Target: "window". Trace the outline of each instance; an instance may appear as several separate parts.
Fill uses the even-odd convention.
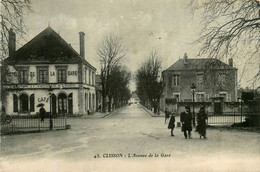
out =
[[[85,84],[87,84],[87,69],[85,69]]]
[[[226,76],[226,75],[222,73],[223,74],[218,74],[218,80],[219,84],[224,85],[225,84]]]
[[[178,75],[173,75],[172,85],[175,86],[179,85],[180,76]]]
[[[19,83],[23,84],[28,83],[28,69],[23,69],[19,70]]]
[[[196,101],[199,102],[204,102],[205,100],[205,94],[196,94]]]
[[[88,82],[89,80],[88,84],[91,84],[91,70],[89,70],[89,77]]]
[[[197,75],[197,86],[203,85],[204,81],[203,79],[204,79],[202,74],[198,74],[200,75]]]
[[[66,69],[58,69],[57,74],[58,72],[58,81],[59,83],[63,83],[66,82]]]
[[[95,85],[95,80],[94,82],[95,76],[94,71],[92,74],[92,85]]]
[[[41,83],[48,83],[48,68],[46,67],[39,67],[38,70],[38,82]]]
[[[29,108],[28,106],[28,102],[29,100],[27,95],[26,94],[22,94],[20,97],[20,111],[23,112],[28,112]]]
[[[180,93],[173,93],[173,98],[175,98],[177,102],[180,102]]]

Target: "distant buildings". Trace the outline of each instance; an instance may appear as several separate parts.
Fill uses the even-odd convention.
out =
[[[135,93],[137,92],[132,92],[131,97],[129,101],[130,104],[133,104],[140,103],[140,100],[137,94]]]
[[[66,113],[73,114],[79,114],[88,113],[96,110],[96,104],[100,102],[96,99],[95,77],[96,68],[89,63],[85,58],[84,37],[85,33],[81,32],[79,33],[80,43],[80,54],[75,51],[70,44],[69,44],[58,34],[50,27],[47,28],[15,52],[15,34],[11,29],[9,35],[9,51],[10,56],[5,60],[6,68],[8,71],[6,82],[2,84],[6,94],[3,104],[8,114],[36,114],[39,110],[38,104],[43,103],[44,107],[47,112],[52,111],[52,114],[62,114]]]
[[[210,58],[189,58],[185,52],[184,58],[179,60],[173,64],[168,68],[162,72],[163,79],[165,86],[162,100],[161,101],[161,107],[163,110],[166,106],[170,109],[175,109],[178,111],[186,104],[191,105],[193,100],[193,92],[194,94],[194,101],[197,108],[202,103],[207,105],[207,110],[215,113],[220,114],[224,111],[229,110],[230,104],[237,101],[237,69],[233,65],[233,60],[229,58],[229,64],[225,64],[219,60]],[[195,86],[192,90],[192,85]]]

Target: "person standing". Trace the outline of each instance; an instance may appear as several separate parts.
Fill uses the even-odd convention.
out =
[[[184,133],[185,139],[187,139],[187,132],[188,130],[188,135],[189,139],[191,139],[192,123],[192,116],[190,111],[190,107],[186,105],[185,107],[185,111],[181,113],[180,120],[182,124],[182,130]]]
[[[169,112],[167,107],[165,110],[165,125],[166,123],[169,118]]]
[[[204,137],[205,140],[206,138],[206,121],[207,117],[204,106],[202,105],[200,108],[197,118],[198,125],[197,126],[197,130],[200,136],[201,137],[199,138]]]
[[[168,129],[171,129],[171,136],[175,136],[173,134],[173,131],[175,127],[175,115],[176,114],[172,113],[170,119],[168,126]]]
[[[45,114],[46,112],[44,108],[42,106],[39,111],[40,117],[42,122],[43,121],[44,121]]]

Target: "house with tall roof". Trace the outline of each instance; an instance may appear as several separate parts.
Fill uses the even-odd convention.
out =
[[[42,104],[46,111],[55,114],[81,114],[88,113],[96,109],[96,100],[95,78],[96,68],[85,59],[85,53],[84,40],[85,42],[84,32],[79,32],[80,54],[58,34],[50,27],[48,27],[16,51],[16,37],[14,32],[10,28],[9,35],[9,57],[3,62],[7,65],[6,69],[9,70],[5,76],[6,78],[4,83],[2,83],[6,93],[3,104],[8,114],[21,115],[33,115],[39,112],[39,104]]]
[[[163,109],[167,108],[175,110],[180,111],[180,107],[184,108],[184,105],[191,105],[194,101],[198,111],[198,109],[200,104],[207,104],[207,110],[213,112],[217,114],[221,114],[222,112],[227,110],[227,104],[232,104],[231,102],[237,102],[237,69],[233,65],[233,60],[231,57],[229,60],[229,65],[217,59],[209,58],[189,58],[185,52],[184,58],[178,60],[173,64],[162,72],[163,80],[165,84],[163,95],[161,102],[161,108]]]

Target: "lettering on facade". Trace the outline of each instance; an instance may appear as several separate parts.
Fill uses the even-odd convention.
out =
[[[48,97],[39,97],[38,100],[38,102],[44,102],[48,103],[48,99],[49,101]]]
[[[55,72],[53,70],[51,73],[50,71],[50,76],[55,76]]]
[[[78,71],[68,71],[68,75],[72,75],[77,76]]]
[[[53,88],[74,88],[80,86],[77,84],[50,84],[50,85],[48,84],[44,85],[46,84],[32,85],[27,85],[21,84],[17,86],[15,85],[11,85],[5,86],[3,87],[7,89],[11,89],[24,88],[22,89],[29,88],[46,88],[46,89],[50,87],[51,86]]]

